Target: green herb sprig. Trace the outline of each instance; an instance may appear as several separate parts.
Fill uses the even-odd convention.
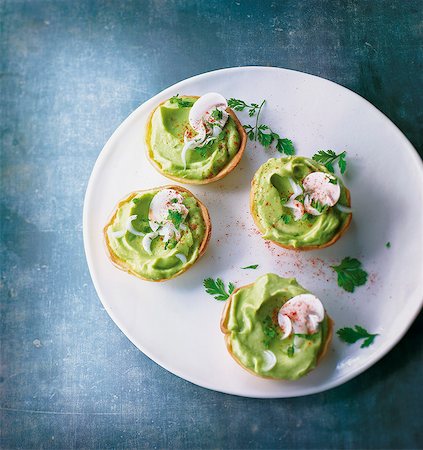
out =
[[[349,344],[352,344],[356,342],[361,339],[365,339],[361,345],[360,348],[364,348],[370,346],[374,341],[374,340],[378,334],[373,334],[369,333],[366,329],[356,324],[354,328],[346,327],[342,328],[337,331],[337,335],[338,335],[340,339]]]
[[[339,265],[330,266],[337,272],[338,278],[338,285],[344,289],[348,292],[354,292],[355,287],[363,285],[367,282],[368,275],[366,271],[361,268],[361,262],[355,258],[345,257]]]
[[[213,296],[216,300],[220,301],[224,301],[228,299],[235,289],[235,285],[231,282],[228,283],[228,291],[227,291],[224,283],[219,277],[215,280],[211,278],[208,278],[203,281],[203,284],[207,293]]]
[[[236,111],[242,111],[248,108],[248,113],[250,117],[256,116],[255,125],[244,125],[244,128],[250,140],[259,142],[263,147],[268,148],[274,143],[276,150],[283,154],[290,155],[295,154],[295,149],[291,140],[286,138],[282,138],[268,126],[264,124],[259,124],[259,117],[266,100],[263,100],[260,104],[254,103],[249,104],[239,99],[232,98],[228,100],[228,106]]]
[[[168,209],[168,220],[171,220],[177,230],[180,226],[183,220],[183,217],[181,213],[177,211]]]
[[[282,214],[281,218],[285,224],[289,224],[291,221],[291,216],[287,214]]]
[[[347,166],[346,157],[346,150],[339,154],[336,154],[333,150],[329,150],[325,151],[320,149],[316,154],[312,156],[312,159],[324,165],[330,172],[334,173],[334,165],[337,161],[341,174],[344,174]]]
[[[259,265],[257,264],[253,264],[255,265],[251,265],[244,267],[240,268],[242,269],[257,269]]]
[[[222,111],[218,109],[214,109],[212,113],[211,112],[211,117],[216,120],[221,120],[223,117],[223,113]]]

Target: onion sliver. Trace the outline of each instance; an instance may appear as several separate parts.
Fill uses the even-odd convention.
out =
[[[263,363],[262,370],[268,372],[269,371],[275,366],[277,361],[276,358],[275,354],[271,351],[266,349],[263,353],[264,365]]]
[[[152,232],[145,235],[142,241],[142,244],[145,251],[150,255],[152,254],[151,250],[151,246],[152,240],[156,238],[158,235],[158,233],[156,232]]]
[[[184,254],[180,253],[174,255],[183,263],[181,264],[186,264],[187,260],[186,256]]]
[[[303,189],[296,183],[294,181],[292,178],[288,178],[290,185],[294,192],[293,193],[290,198],[291,201],[303,193]]]
[[[120,238],[124,236],[126,234],[126,230],[120,230],[118,231],[113,231],[112,230],[111,235],[116,238]]]

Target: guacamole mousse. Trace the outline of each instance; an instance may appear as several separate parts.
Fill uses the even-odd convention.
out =
[[[245,148],[246,138],[245,132],[233,111],[229,109],[225,98],[218,93],[209,93],[200,97],[190,96],[175,96],[160,104],[153,112],[148,122],[146,135],[147,153],[149,159],[156,168],[167,177],[176,180],[196,184],[208,183],[221,178],[231,171],[238,163]]]
[[[110,258],[120,268],[143,279],[154,281],[160,281],[175,277],[183,272],[195,263],[205,250],[210,234],[210,222],[207,210],[203,204],[189,191],[179,186],[167,186],[143,191],[133,192],[129,196],[119,203],[111,219],[104,229],[105,239]]]
[[[350,206],[350,194],[340,178],[336,176],[323,165],[309,158],[297,156],[270,159],[260,167],[253,178],[250,199],[251,212],[255,222],[264,238],[272,241],[283,247],[297,249],[308,249],[325,247],[334,243],[348,227],[352,216]]]
[[[225,308],[222,319],[221,328],[224,334],[228,350],[238,363],[253,374],[268,378],[288,380],[296,380],[312,370],[326,351],[330,341],[332,332],[332,321],[326,313],[320,300],[297,283],[296,278],[282,278],[275,274],[266,274],[257,279],[255,283],[240,288],[234,291]]]

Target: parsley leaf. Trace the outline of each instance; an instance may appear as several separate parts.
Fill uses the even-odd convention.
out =
[[[263,328],[263,333],[264,333],[266,337],[263,342],[263,344],[266,346],[264,347],[269,347],[271,342],[272,341],[275,336],[276,338],[277,333],[274,327],[266,326],[264,327]]]
[[[355,287],[359,286],[364,285],[367,281],[368,274],[361,267],[361,262],[354,258],[347,257],[342,260],[341,264],[334,266],[330,266],[337,272],[338,278],[338,285],[343,288],[348,292],[354,292]]]
[[[346,151],[339,154],[336,154],[333,150],[329,150],[325,151],[321,150],[313,156],[312,159],[324,165],[330,172],[334,173],[334,168],[333,166],[337,161],[341,174],[345,173],[347,163],[345,159],[346,155]]]
[[[276,148],[280,153],[288,155],[294,155],[295,153],[295,149],[293,144],[291,140],[287,138],[278,138],[277,141]]]
[[[254,126],[250,125],[243,125],[249,139],[253,141],[258,141],[263,147],[268,148],[274,143],[276,150],[283,154],[290,155],[295,154],[295,149],[291,140],[286,138],[282,138],[276,133],[272,131],[270,127],[264,124],[259,124],[259,117],[266,100],[263,100],[260,104],[254,103],[248,104],[244,101],[239,99],[232,98],[228,100],[228,106],[236,111],[241,111],[248,109],[249,118],[250,117],[256,116],[256,118]]]
[[[361,339],[365,339],[363,343],[361,344],[360,348],[364,348],[369,346],[373,343],[375,338],[379,334],[371,334],[365,329],[359,325],[355,325],[355,328],[345,327],[338,330],[337,334],[339,338],[349,344],[352,344],[356,342]]]
[[[179,94],[176,94],[176,96],[171,97],[169,101],[173,104],[177,104],[179,108],[189,107],[193,106],[194,102],[189,100],[184,100],[184,99],[179,97]]]
[[[236,99],[231,97],[228,101],[228,106],[232,109],[236,111],[242,111],[247,108],[248,109],[248,113],[250,117],[254,116],[256,113],[256,111],[263,105],[259,106],[258,104],[254,103],[248,104],[242,100]],[[264,100],[263,103],[265,102]]]
[[[385,246],[387,247],[385,248],[391,248],[391,243],[389,242],[387,242]]]
[[[247,267],[243,267],[240,269],[257,269],[258,265],[259,264],[254,264],[256,265],[245,266]]]
[[[227,293],[224,282],[219,278],[215,280],[211,278],[208,278],[203,281],[203,284],[207,293],[213,296],[216,300],[221,301],[226,301],[233,292],[235,288],[234,284],[230,282],[228,285],[228,291]]]
[[[176,229],[179,229],[180,224],[182,223],[183,217],[181,213],[177,211],[168,209],[168,220],[171,220],[174,225]]]
[[[287,355],[288,357],[292,358],[294,354],[294,352],[295,350],[293,345],[292,344],[289,348],[288,346]]]
[[[291,221],[291,216],[286,214],[283,214],[281,217],[281,218],[285,224],[289,224]]]
[[[212,113],[211,112],[211,117],[216,120],[221,120],[223,117],[223,113],[222,111],[218,109],[214,109]]]

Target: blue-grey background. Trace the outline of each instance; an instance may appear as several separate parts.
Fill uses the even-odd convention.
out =
[[[202,389],[178,378],[153,363],[129,342],[104,311],[90,280],[83,249],[81,220],[84,193],[92,167],[104,143],[126,116],[141,103],[172,83],[205,71],[238,65],[270,65],[295,69],[325,77],[354,90],[376,105],[402,130],[418,150],[422,152],[422,4],[420,0],[396,1],[381,0],[237,1],[89,1],[1,0],[1,124],[1,429],[1,448],[210,448],[226,447],[276,448],[423,448],[422,413],[423,369],[422,318],[418,318],[403,340],[379,363],[349,383],[325,393],[297,399],[259,400],[234,397]]]

